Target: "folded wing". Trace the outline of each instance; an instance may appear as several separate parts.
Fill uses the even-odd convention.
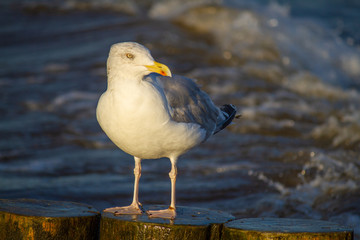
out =
[[[167,77],[156,74],[149,74],[144,80],[155,82],[160,85],[164,92],[170,108],[170,113],[173,121],[199,124],[202,128],[206,130],[206,138],[216,133],[224,128],[229,124],[230,124],[236,113],[236,109],[233,105],[227,104],[218,109],[207,94],[201,90],[193,80],[182,76]]]

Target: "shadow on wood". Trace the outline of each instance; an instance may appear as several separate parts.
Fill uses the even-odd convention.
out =
[[[235,218],[231,215],[224,212],[199,208],[183,207],[177,205],[177,219],[171,220],[156,218],[150,218],[144,213],[141,215],[123,215],[115,216],[111,213],[102,212],[102,216],[100,230],[100,239],[105,240],[122,239],[120,240],[133,239],[155,239],[159,240],[168,239],[175,240],[190,239],[194,240],[215,239],[220,239],[221,228],[222,224]],[[148,206],[149,209],[154,210],[167,208],[169,206]]]
[[[302,219],[276,218],[248,218],[246,219],[239,219],[225,224],[222,233],[222,240],[266,240],[270,239],[293,240],[353,240],[353,231],[351,228],[334,223],[320,220]]]
[[[74,240],[93,239],[98,239],[99,233],[100,213],[91,206],[83,204],[71,202],[64,202],[43,200],[23,199],[7,200],[9,199],[0,199],[0,239],[12,239],[16,240],[25,239],[70,239]]]

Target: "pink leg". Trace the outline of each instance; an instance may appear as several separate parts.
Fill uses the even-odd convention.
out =
[[[175,208],[176,200],[175,187],[176,183],[177,171],[176,162],[177,158],[173,159],[170,159],[172,164],[172,168],[170,172],[169,171],[169,176],[171,180],[171,203],[169,208],[168,209],[160,210],[151,210],[147,211],[147,215],[148,214],[150,218],[160,218],[171,219],[175,219],[176,215],[176,206]]]
[[[138,201],[139,181],[141,174],[141,159],[136,157],[134,157],[135,161],[134,176],[135,174],[134,190],[133,197],[133,201],[130,206],[108,208],[103,211],[106,212],[110,212],[116,214],[114,215],[129,214],[142,214],[142,210],[140,209],[139,205],[141,205],[139,201]]]

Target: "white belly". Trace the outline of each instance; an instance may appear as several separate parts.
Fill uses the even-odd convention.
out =
[[[175,122],[171,120],[165,97],[150,88],[146,88],[133,91],[124,92],[108,91],[103,94],[100,99],[97,108],[97,119],[102,129],[113,142],[115,144],[124,151],[134,156],[144,159],[154,159],[154,158],[178,156],[187,151],[202,141],[205,136],[205,131],[197,124]]]

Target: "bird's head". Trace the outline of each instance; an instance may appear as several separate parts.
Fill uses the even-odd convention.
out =
[[[144,76],[154,72],[160,74],[164,76],[172,76],[170,69],[166,65],[156,62],[151,55],[148,49],[142,45],[134,42],[124,42],[112,45],[109,55],[107,63],[107,69],[109,78],[113,74],[123,77],[136,77],[140,79]]]

